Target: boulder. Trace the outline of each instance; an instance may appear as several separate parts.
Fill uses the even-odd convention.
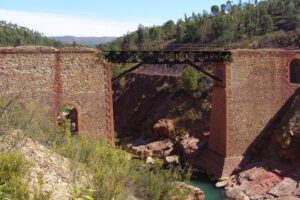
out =
[[[254,168],[247,171],[243,174],[242,175],[244,180],[242,182],[241,187],[246,194],[252,199],[256,199],[263,198],[271,188],[281,181],[281,178],[275,174],[271,172],[270,172],[265,169],[261,167],[257,167],[259,168]]]
[[[187,183],[179,182],[177,187],[179,190],[187,192],[189,194],[186,200],[203,200],[205,199],[205,195],[203,191],[200,189],[191,185],[185,184]],[[176,199],[176,198],[177,197],[173,198]]]
[[[151,157],[150,156],[146,158],[146,164],[155,164],[155,160]]]
[[[129,152],[139,156],[141,158],[145,158],[146,154],[145,156],[146,148],[146,146],[142,145],[138,146],[131,146],[131,151]]]
[[[173,137],[175,132],[174,121],[169,119],[161,119],[156,123],[154,124],[153,129],[155,137],[162,138],[171,138]]]
[[[293,197],[298,197],[300,194],[300,188],[298,188],[297,176],[298,172],[293,166],[285,165],[281,163],[272,163],[268,164],[258,163],[253,163],[247,166],[244,171],[243,171],[231,178],[231,182],[233,183],[230,188],[226,188],[226,196],[228,196],[228,199],[243,199],[245,195],[252,200],[261,199],[293,199]]]
[[[210,136],[210,132],[206,131],[207,132],[203,132],[202,135],[207,138]]]
[[[169,139],[165,139],[167,140],[157,141],[153,142],[146,145],[146,148],[150,151],[151,151],[153,156],[160,157],[164,157],[170,155],[170,154],[173,149],[174,143]]]
[[[270,194],[277,197],[284,197],[291,196],[297,192],[298,191],[296,191],[298,187],[297,188],[298,183],[297,181],[291,178],[284,178],[283,180],[270,190],[267,192]]]
[[[137,139],[133,141],[126,145],[123,145],[123,148],[128,152],[138,156],[138,157],[143,159],[147,157],[158,157],[162,158],[166,156],[169,156],[173,150],[174,143],[169,139],[162,140],[151,142],[147,140]]]
[[[192,155],[194,152],[198,150],[199,146],[198,143],[199,145],[199,139],[198,139],[194,137],[188,137],[186,138],[181,141],[180,140],[179,146],[180,150],[183,155],[188,156]]]
[[[250,198],[243,192],[237,189],[231,188],[227,190],[226,191],[225,196],[227,200],[250,200]]]
[[[164,164],[179,164],[179,156],[175,155],[171,156],[168,156],[164,158]]]
[[[228,179],[224,179],[226,180],[221,180],[216,183],[215,186],[218,188],[222,188],[226,187],[230,184],[230,180]]]

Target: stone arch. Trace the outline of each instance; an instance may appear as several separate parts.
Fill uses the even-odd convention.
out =
[[[80,109],[78,105],[76,103],[67,101],[62,103],[59,112],[58,121],[59,125],[64,119],[70,120],[70,130],[72,134],[77,134],[80,130],[81,126],[80,128],[79,119]]]
[[[290,63],[289,67],[289,71],[290,83],[296,84],[300,84],[300,59],[297,58],[293,59]]]

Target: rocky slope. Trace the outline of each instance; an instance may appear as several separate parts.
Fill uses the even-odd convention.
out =
[[[66,200],[73,199],[74,191],[75,187],[80,189],[89,188],[92,177],[87,173],[87,169],[77,163],[75,163],[64,157],[50,150],[44,146],[24,136],[21,131],[16,130],[9,133],[0,135],[0,152],[19,152],[25,156],[25,160],[29,162],[30,166],[29,174],[26,175],[28,191],[31,199],[38,191],[45,195],[49,195],[51,200]]]
[[[5,134],[0,134],[0,152],[14,153],[13,152],[21,153],[29,164],[29,168],[28,172],[25,176],[26,187],[29,195],[29,199],[36,199],[36,195],[46,200],[70,200],[75,198],[78,199],[84,199],[86,198],[78,198],[86,193],[84,192],[89,191],[89,188],[94,188],[91,184],[93,178],[89,171],[89,169],[82,165],[60,155],[50,149],[31,139],[24,135],[21,130],[16,130]],[[190,185],[180,182],[177,184],[178,190],[187,192],[188,195],[186,200],[204,200],[204,195],[203,191]],[[126,184],[126,190],[124,194],[123,200],[146,200],[144,195],[140,194],[141,189],[135,184],[129,184],[133,181],[128,180]],[[181,200],[181,198],[174,196],[174,200]]]
[[[199,151],[206,146],[209,133],[210,109],[210,87],[202,89],[199,93],[193,95],[179,88],[179,80],[184,67],[179,65],[170,67],[166,66],[150,66],[146,65],[125,76],[122,84],[116,81],[113,85],[113,91],[115,128],[122,145],[127,151],[145,159],[148,157],[156,157],[165,158],[171,156],[179,156],[181,161],[192,162]],[[210,81],[205,76],[203,81]]]
[[[209,119],[210,99],[209,92],[206,93],[206,98],[197,98],[179,89],[178,80],[183,69],[181,66],[175,67],[165,67],[156,68],[152,66],[146,66],[143,68],[135,71],[125,76],[124,83],[116,82],[113,85],[114,94],[113,95],[114,111],[115,127],[118,134],[122,137],[128,135],[133,136],[155,136],[153,126],[161,120],[169,120],[169,122],[173,123],[176,132],[187,132],[191,135],[200,136],[209,129]]]

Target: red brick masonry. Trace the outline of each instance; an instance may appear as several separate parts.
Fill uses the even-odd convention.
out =
[[[267,124],[275,115],[299,86],[291,83],[289,79],[289,73],[290,63],[293,59],[300,58],[300,50],[261,49],[259,50],[233,50],[232,53],[233,62],[220,64],[215,69],[215,74],[223,79],[223,83],[215,83],[213,90],[212,110],[211,119],[211,133],[209,141],[209,150],[206,154],[205,164],[209,173],[219,176],[228,176],[237,168],[245,153],[249,147],[260,134]]]
[[[72,48],[56,49],[49,47],[36,47],[24,46],[26,47],[6,48],[0,48],[0,97],[8,99],[13,98],[18,96],[21,101],[25,103],[33,101],[40,105],[53,119],[57,119],[58,110],[64,103],[72,104],[78,109],[78,127],[80,133],[96,136],[101,135],[111,139],[113,138],[114,129],[113,125],[111,87],[111,66],[99,59],[99,53],[97,50],[88,48]]]

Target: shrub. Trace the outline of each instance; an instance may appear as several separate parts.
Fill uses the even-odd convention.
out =
[[[122,89],[125,88],[126,84],[126,78],[125,77],[121,77],[119,80],[119,85]]]
[[[198,88],[198,84],[199,74],[197,70],[192,67],[188,66],[190,67],[185,68],[181,76],[180,81],[180,86],[186,91],[190,93],[191,93],[195,92]]]
[[[176,168],[172,170],[167,170],[162,168],[162,166],[158,164],[154,165],[143,165],[134,163],[131,169],[132,176],[135,182],[138,186],[142,188],[143,192],[146,196],[146,198],[153,200],[167,200],[171,199],[175,197],[180,197],[180,199],[186,199],[187,194],[182,191],[178,191],[177,184],[178,181],[189,181],[191,174],[191,169],[187,173],[181,168]]]
[[[112,65],[112,78],[114,78],[121,74],[122,72],[122,70],[120,66],[118,65]]]
[[[156,87],[156,91],[159,92],[169,91],[171,87],[171,86],[168,82],[164,82],[161,86]]]
[[[1,100],[0,98],[0,130],[3,134],[3,132],[9,132],[16,129],[21,129],[26,135],[47,145],[51,144],[51,142],[55,140],[59,140],[63,135],[57,133],[62,130],[55,129],[52,121],[47,118],[45,112],[33,102],[28,103],[26,106],[18,103],[14,99],[9,101]]]
[[[129,166],[129,162],[124,152],[118,149],[113,148],[107,144],[97,144],[93,157],[91,157],[91,163],[93,163],[94,169],[94,183],[96,191],[97,191],[95,195],[96,199],[119,199],[122,195],[125,187],[125,183],[128,172]]]
[[[1,189],[0,194],[0,199],[13,199],[24,200],[29,198],[27,189],[26,185],[24,181],[24,178],[28,171],[29,166],[22,155],[17,153],[0,153],[0,185]]]
[[[110,200],[111,199],[119,199],[124,191],[126,177],[128,172],[129,162],[125,152],[117,148],[110,144],[105,140],[100,138],[95,139],[91,139],[86,137],[80,136],[75,136],[71,137],[66,137],[63,142],[61,142],[56,146],[59,153],[75,161],[85,164],[88,169],[92,172],[93,178],[94,191],[92,196],[96,199]]]
[[[194,121],[199,121],[203,120],[203,113],[200,111],[192,113],[191,114],[191,121],[196,122]]]

